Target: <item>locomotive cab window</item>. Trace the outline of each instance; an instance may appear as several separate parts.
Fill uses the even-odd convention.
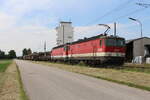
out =
[[[108,46],[125,46],[125,41],[121,39],[106,39],[105,41],[105,45]]]
[[[115,40],[113,39],[106,39],[105,41],[105,45],[108,46],[115,46]]]

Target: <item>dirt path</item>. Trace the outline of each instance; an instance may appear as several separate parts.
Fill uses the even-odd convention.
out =
[[[4,81],[0,89],[0,100],[21,100],[20,95],[20,85],[18,79],[18,74],[17,69],[14,61],[7,69],[5,73],[4,71],[3,80],[4,78],[3,82]]]

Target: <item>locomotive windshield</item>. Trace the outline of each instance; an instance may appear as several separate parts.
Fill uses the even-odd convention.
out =
[[[106,39],[105,41],[105,45],[108,46],[125,46],[125,41],[122,39]]]

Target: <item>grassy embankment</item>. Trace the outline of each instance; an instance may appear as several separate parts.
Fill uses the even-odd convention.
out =
[[[47,65],[52,67],[56,67],[64,70],[73,72],[82,74],[90,76],[97,78],[106,80],[114,82],[121,84],[127,85],[129,86],[138,88],[150,91],[150,69],[147,67],[150,67],[150,65],[146,65],[145,67],[145,64],[143,68],[137,65],[136,66],[127,64],[124,65],[124,69],[123,67],[119,68],[96,68],[84,66],[82,65],[83,66],[77,65],[71,65],[55,63],[43,62],[35,62],[37,63]],[[137,68],[138,67],[140,68]],[[147,69],[149,70],[146,70]]]
[[[5,79],[5,71],[7,68],[11,63],[11,61],[9,60],[0,60],[0,91],[2,86],[2,85]]]
[[[0,60],[0,73],[5,72],[5,71],[10,64],[11,64],[11,60]]]
[[[19,70],[18,70],[14,61],[10,60],[0,60],[0,100],[27,100],[27,97],[25,95],[25,91],[24,93],[22,82],[21,84],[21,79],[19,74]]]
[[[121,68],[127,71],[140,72],[146,73],[150,74],[150,64],[132,64],[128,63],[126,64]]]

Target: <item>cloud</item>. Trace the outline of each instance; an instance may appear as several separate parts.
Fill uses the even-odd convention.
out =
[[[14,26],[15,24],[15,20],[16,20],[14,16],[11,16],[5,13],[1,12],[0,13],[0,30],[3,30],[8,29]]]
[[[80,38],[88,37],[95,36],[101,34],[102,34],[106,31],[107,27],[97,25],[93,25],[91,26],[79,26],[74,28],[74,33],[76,34],[75,37],[76,40]],[[113,23],[109,23],[111,24],[107,24],[110,28],[109,33],[107,34],[112,35],[113,35],[114,25]],[[120,29],[125,27],[127,25],[121,24],[117,24],[117,28]]]
[[[3,10],[7,11],[9,13],[16,15],[25,15],[23,14],[28,13],[35,10],[43,10],[48,9],[48,7],[52,5],[49,5],[52,3],[51,0],[6,0],[4,3],[4,5]]]
[[[107,28],[106,28],[102,26],[94,25],[90,26],[79,26],[74,28],[75,40],[77,40],[81,38],[88,37],[90,37],[98,35],[104,33]],[[138,33],[139,29],[136,25],[138,24],[132,23],[125,24],[121,23],[117,23],[117,34],[118,36],[126,38],[127,40],[129,39],[138,38],[140,34]],[[108,31],[108,35],[114,35],[114,23],[111,23],[107,25],[111,27],[111,28],[109,32]]]
[[[7,51],[11,49],[15,49],[16,50],[18,55],[21,55],[22,49],[25,48],[30,48],[34,51],[39,51],[37,52],[43,51],[44,45],[43,47],[45,40],[47,43],[47,50],[51,51],[50,50],[51,48],[55,46],[56,42],[55,44],[56,39],[55,41],[56,36],[56,32],[55,30],[51,30],[47,28],[40,26],[31,26],[27,25],[29,26],[19,27],[18,27],[12,30],[6,31],[2,34],[1,34],[2,36],[0,38],[0,44],[1,42],[0,48],[5,48],[6,52]],[[12,33],[14,34],[11,34]]]
[[[0,11],[0,49],[7,51],[8,51],[11,49],[12,49],[16,50],[17,54],[17,55],[21,55],[22,49],[25,48],[30,48],[34,51],[43,51],[43,46],[45,41],[46,41],[48,45],[47,49],[49,50],[53,47],[55,46],[55,41],[56,33],[54,29],[51,29],[45,25],[49,24],[47,23],[52,23],[57,19],[54,17],[49,16],[45,17],[37,15],[35,17],[33,12],[33,15],[31,12],[38,10],[47,10],[52,3],[51,0],[5,0],[2,6],[3,7]],[[26,14],[29,14],[34,17],[27,18],[26,19]]]
[[[91,37],[91,36],[100,34],[104,32],[105,28],[103,27],[101,27],[97,25],[93,25],[91,26],[80,26],[74,27],[75,40],[77,40],[81,38],[87,37]]]

